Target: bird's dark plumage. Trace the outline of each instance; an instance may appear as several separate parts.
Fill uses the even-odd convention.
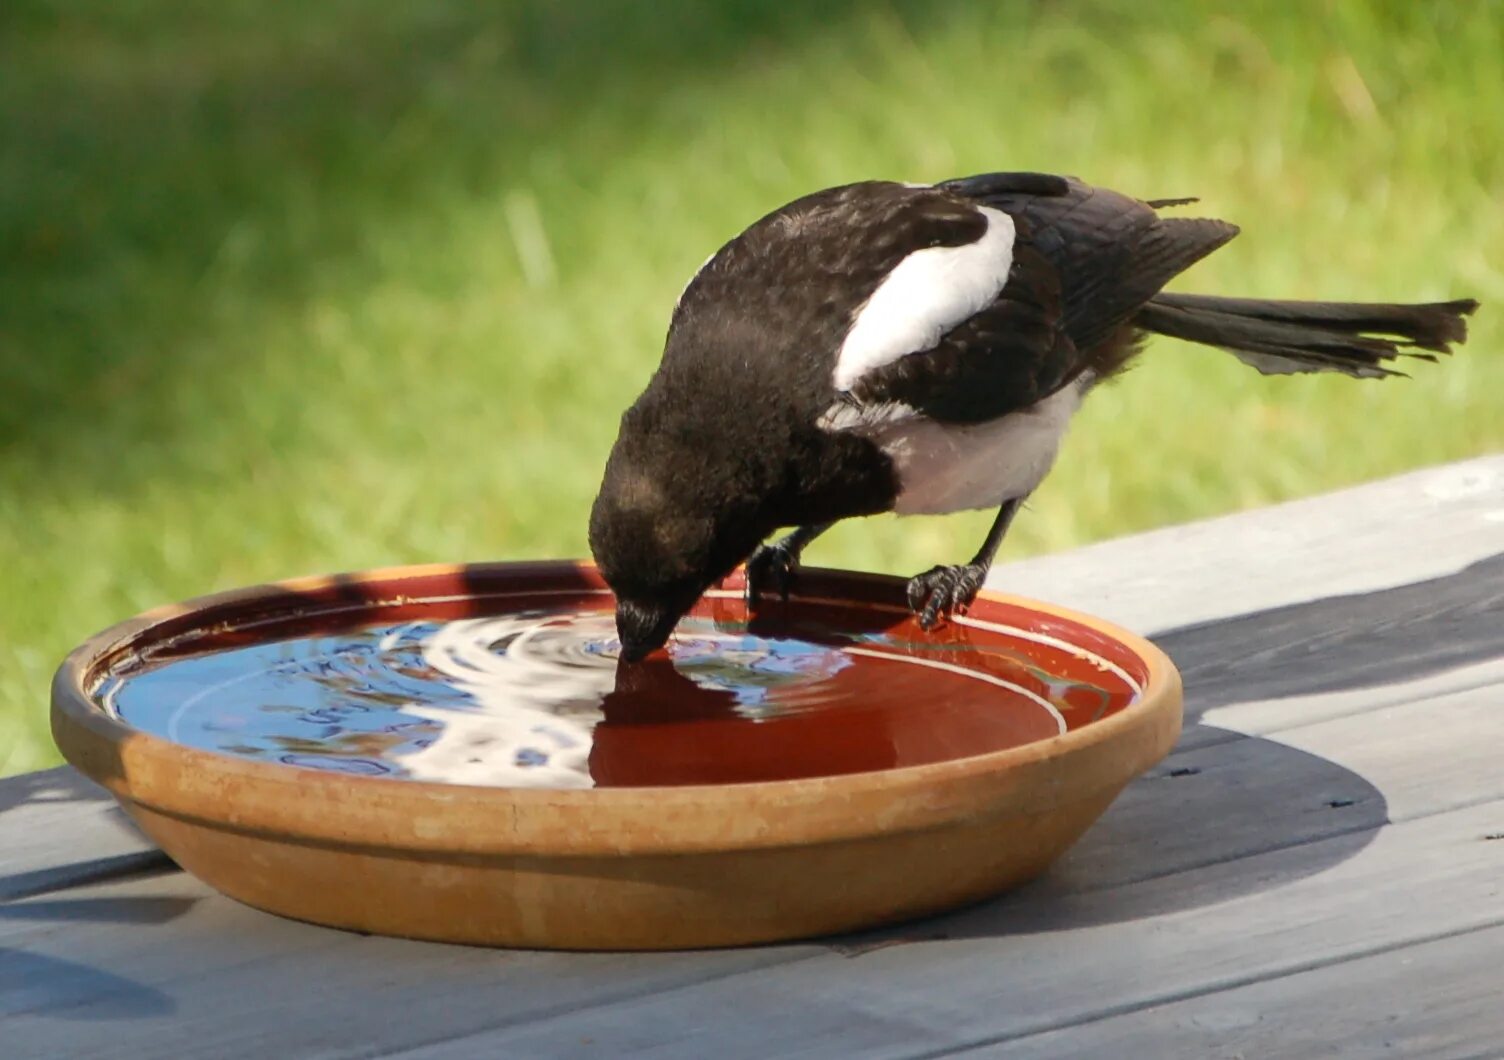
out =
[[[1334,370],[1360,376],[1391,374],[1385,363],[1412,347],[1441,353],[1463,339],[1472,301],[1410,306],[1288,302],[1164,294],[1164,284],[1238,233],[1228,222],[1160,215],[1188,199],[1141,201],[1070,178],[1030,173],[994,173],[924,187],[873,181],[816,192],[767,215],[718,251],[690,281],[674,310],[661,367],[625,416],[590,519],[591,550],[618,599],[624,655],[634,658],[662,644],[681,614],[779,527],[806,528],[783,548],[759,553],[752,590],[767,577],[784,586],[803,545],[829,523],[856,515],[997,506],[1000,519],[972,564],[929,571],[914,581],[910,595],[926,623],[971,599],[1018,504],[1048,472],[1060,436],[1082,396],[1132,356],[1146,331],[1223,347],[1265,372]]]

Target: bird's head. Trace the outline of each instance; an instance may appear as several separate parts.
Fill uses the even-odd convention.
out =
[[[629,410],[610,458],[591,513],[588,541],[600,572],[617,597],[616,620],[624,661],[637,661],[664,645],[677,623],[707,588],[742,562],[767,532],[749,510],[746,493],[736,488],[730,466],[707,449],[659,432]]]

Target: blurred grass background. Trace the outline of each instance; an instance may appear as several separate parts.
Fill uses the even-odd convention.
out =
[[[294,574],[407,562],[584,555],[586,513],[620,413],[656,365],[670,305],[707,253],[763,212],[816,187],[872,177],[927,180],[1005,167],[1070,172],[1144,197],[1200,194],[1203,211],[1242,223],[1245,234],[1178,284],[1186,289],[1264,296],[1420,300],[1474,295],[1487,303],[1461,356],[1391,383],[1260,377],[1223,355],[1164,341],[1136,371],[1089,402],[1053,475],[1013,531],[1004,559],[1275,500],[1504,447],[1499,313],[1504,287],[1504,15],[1501,3],[891,2],[467,2],[180,0],[6,0],[0,25],[0,775],[53,764],[46,700],[47,677],[67,648],[104,625],[160,602]],[[990,515],[848,524],[812,549],[811,560],[907,573],[972,552]]]

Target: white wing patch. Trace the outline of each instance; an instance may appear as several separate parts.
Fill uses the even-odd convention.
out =
[[[1015,227],[1007,213],[987,207],[977,207],[988,222],[986,231],[975,242],[955,247],[929,247],[911,253],[888,274],[856,314],[839,353],[833,380],[837,390],[848,391],[863,375],[904,356],[934,348],[945,333],[989,305],[1003,289],[1011,266]]]

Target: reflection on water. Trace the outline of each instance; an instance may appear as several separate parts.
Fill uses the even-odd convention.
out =
[[[127,724],[194,747],[266,761],[366,775],[497,786],[573,787],[754,781],[891,768],[991,751],[1051,736],[1129,702],[1134,694],[1098,671],[1065,677],[1003,637],[916,641],[886,629],[838,635],[821,626],[756,634],[746,624],[687,617],[670,647],[671,658],[619,668],[612,615],[599,609],[556,613],[535,610],[486,618],[371,625],[175,658],[106,677],[94,694]]]

